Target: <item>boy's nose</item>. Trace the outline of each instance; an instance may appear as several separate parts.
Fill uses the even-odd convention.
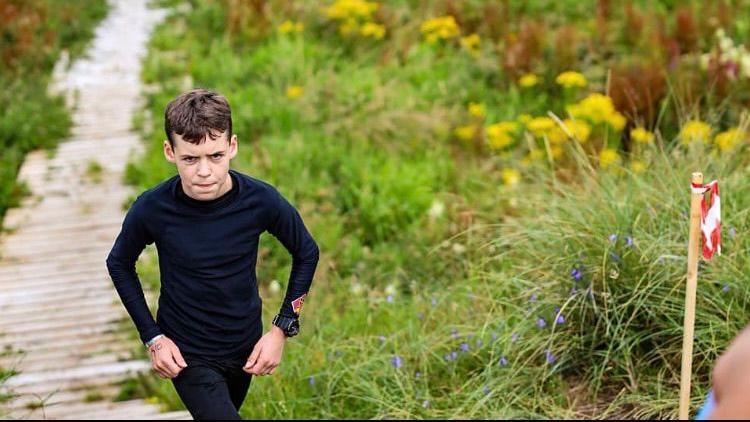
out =
[[[205,177],[210,176],[210,168],[209,164],[203,161],[202,160],[199,164],[198,169],[198,175],[201,176]]]

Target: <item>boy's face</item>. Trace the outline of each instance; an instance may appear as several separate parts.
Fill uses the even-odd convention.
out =
[[[174,146],[173,149],[168,140],[164,140],[164,154],[168,161],[176,164],[183,190],[190,197],[197,200],[209,200],[217,198],[231,189],[231,177],[228,172],[230,161],[237,153],[237,135],[233,135],[228,143],[226,132],[213,141],[207,134],[204,140],[198,145],[187,142],[179,134],[173,134]]]

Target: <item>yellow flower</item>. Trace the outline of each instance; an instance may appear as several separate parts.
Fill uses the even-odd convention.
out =
[[[160,400],[158,396],[150,396],[142,400],[145,401],[143,402],[150,404],[159,404],[160,402]]]
[[[607,121],[610,125],[612,127],[618,132],[623,130],[627,122],[624,116],[618,112],[615,112],[608,116]]]
[[[538,148],[532,148],[529,152],[521,161],[522,166],[527,167],[533,162],[542,159],[545,155],[544,151]]]
[[[515,132],[518,128],[518,123],[511,121],[506,121],[498,123],[489,126],[487,129],[490,133],[492,131]]]
[[[637,143],[647,144],[652,142],[654,138],[654,134],[651,132],[639,126],[640,127],[633,128],[630,133],[631,139]]]
[[[293,85],[286,88],[286,96],[289,98],[296,98],[300,96],[303,92],[303,88],[301,86]]]
[[[468,36],[461,38],[460,43],[464,48],[472,54],[477,55],[479,52],[480,38],[478,34],[475,33]]]
[[[356,18],[360,18],[369,19],[373,12],[378,9],[379,4],[375,2],[370,2],[362,0],[337,0],[331,5],[323,9],[325,14],[331,19],[338,20],[344,20]]]
[[[551,118],[547,117],[533,117],[526,125],[528,128],[534,135],[538,136],[542,136],[548,132],[555,127],[555,122]]]
[[[528,118],[524,116],[525,124],[526,128],[535,136],[539,138],[545,137],[553,144],[560,144],[566,141],[568,137],[567,133],[552,119],[548,117],[530,117]]]
[[[514,139],[513,134],[517,129],[517,123],[508,121],[490,125],[486,128],[486,132],[489,146],[494,150],[499,150],[511,144]]]
[[[699,120],[691,120],[684,124],[679,133],[679,137],[683,144],[689,144],[695,141],[700,141],[704,143],[708,143],[711,131],[711,127],[706,123]]]
[[[568,109],[569,113],[574,117],[586,118],[596,124],[605,122],[609,116],[615,111],[611,98],[605,95],[597,93],[593,93],[588,96],[576,104],[569,106]]]
[[[544,151],[540,149],[536,148],[529,151],[528,157],[533,160],[537,160],[543,158],[544,156]]]
[[[470,140],[474,137],[476,130],[475,126],[469,125],[464,126],[459,126],[454,130],[454,134],[461,140]]]
[[[294,24],[291,20],[286,20],[278,27],[278,31],[282,33],[288,33],[294,31]]]
[[[628,122],[626,118],[621,114],[617,112],[613,112],[609,117],[606,122],[615,130],[619,132],[623,130]]]
[[[279,25],[278,30],[279,32],[284,34],[294,32],[301,32],[304,28],[304,24],[301,22],[294,22],[290,20],[286,20],[281,24]]]
[[[734,127],[727,130],[716,135],[714,139],[714,142],[721,152],[725,152],[730,150],[734,148],[738,142],[745,138],[745,133],[738,128]]]
[[[587,81],[583,74],[578,72],[570,71],[566,71],[557,76],[556,83],[566,88],[579,87],[584,87],[587,85]]]
[[[577,120],[565,119],[563,123],[573,137],[575,139],[584,144],[589,138],[591,131],[591,127],[585,122],[581,120]]]
[[[639,173],[643,172],[646,168],[645,164],[643,162],[636,160],[635,160],[630,163],[630,167],[633,172],[635,173]]]
[[[531,115],[524,113],[523,112],[517,119],[517,120],[526,126],[533,120],[533,117]]]
[[[546,132],[546,136],[550,143],[557,145],[565,142],[568,138],[568,134],[559,126],[556,123],[553,128]]]
[[[459,29],[454,17],[450,15],[447,16],[439,17],[428,20],[422,23],[420,29],[423,35],[425,36],[428,43],[434,43],[439,39],[447,39],[457,37],[459,34]]]
[[[517,170],[509,168],[502,169],[501,176],[504,184],[510,186],[518,184],[520,180],[520,174]]]
[[[539,80],[538,76],[532,73],[531,73],[523,75],[518,82],[521,87],[527,88],[532,87],[538,84]]]
[[[606,168],[619,160],[619,156],[616,150],[609,148],[604,148],[600,153],[599,157],[600,167],[602,168]]]
[[[567,106],[566,109],[570,115],[578,119],[585,119],[594,124],[607,123],[618,131],[622,130],[626,123],[625,117],[616,110],[611,98],[605,95],[597,93],[592,93],[578,103]]]
[[[470,103],[468,107],[468,111],[471,115],[475,117],[480,118],[484,117],[485,113],[485,108],[483,104],[479,103]]]
[[[385,34],[385,26],[381,25],[371,22],[366,22],[360,29],[360,34],[366,37],[371,36],[376,39],[382,39]]]
[[[348,35],[358,31],[358,25],[356,21],[352,19],[347,19],[340,24],[339,29],[340,33],[343,35]]]

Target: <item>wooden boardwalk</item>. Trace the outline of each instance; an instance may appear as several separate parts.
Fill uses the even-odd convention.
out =
[[[7,212],[3,226],[11,231],[0,235],[0,348],[12,351],[0,358],[0,366],[19,371],[0,387],[0,394],[14,394],[12,399],[0,405],[0,417],[46,419],[191,419],[188,411],[161,413],[158,406],[139,400],[111,402],[119,390],[117,383],[138,373],[150,371],[150,362],[132,359],[129,351],[138,346],[118,329],[123,320],[134,330],[108,276],[105,260],[124,219],[123,203],[133,191],[122,184],[123,173],[131,155],[142,151],[141,140],[130,129],[133,112],[140,107],[140,64],[151,28],[163,18],[164,12],[145,8],[146,0],[112,0],[110,14],[98,27],[87,57],[75,62],[69,71],[58,66],[51,89],[65,94],[74,110],[74,127],[70,138],[62,143],[52,158],[42,150],[28,154],[18,176],[27,183],[32,194],[20,207]]]

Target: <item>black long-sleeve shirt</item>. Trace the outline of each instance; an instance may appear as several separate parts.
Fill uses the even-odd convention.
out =
[[[318,261],[319,249],[295,208],[270,184],[230,169],[233,186],[227,193],[213,200],[201,201],[185,195],[177,175],[142,193],[127,212],[121,230],[106,260],[108,270],[117,291],[144,343],[161,333],[172,339],[182,352],[213,358],[235,357],[249,353],[251,347],[262,334],[261,301],[258,291],[255,269],[260,234],[267,231],[274,235],[292,255],[293,261],[285,298],[280,310],[281,315],[293,317],[298,315],[299,305],[309,290]],[[156,322],[149,311],[134,265],[145,247],[154,242],[158,251],[161,286]]]

